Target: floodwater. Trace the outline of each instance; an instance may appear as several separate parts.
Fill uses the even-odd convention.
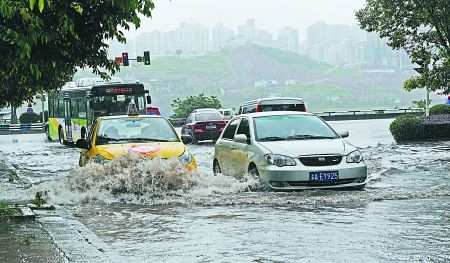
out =
[[[365,191],[308,191],[284,193],[261,191],[256,179],[246,176],[240,180],[223,176],[213,176],[211,172],[213,145],[208,143],[189,147],[198,160],[199,168],[196,173],[187,173],[177,162],[160,160],[142,161],[130,155],[104,166],[94,165],[81,169],[77,169],[78,151],[45,141],[41,135],[0,136],[0,150],[8,164],[0,172],[0,199],[31,199],[36,191],[43,191],[51,202],[61,204],[115,250],[132,262],[450,262],[450,142],[427,142],[399,145],[395,144],[388,130],[390,120],[355,121],[329,122],[336,130],[350,130],[349,141],[361,148],[369,170],[369,181]],[[21,179],[11,182],[1,174],[13,169]]]

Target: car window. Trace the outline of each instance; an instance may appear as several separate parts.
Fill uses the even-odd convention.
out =
[[[305,106],[303,103],[299,103],[297,104],[284,104],[262,105],[262,110],[265,111],[307,111],[305,110]]]
[[[206,121],[217,120],[221,120],[222,118],[220,114],[216,113],[200,113],[195,115],[195,121]]]
[[[109,119],[100,121],[98,128],[96,142],[97,145],[112,144],[118,144],[126,142],[171,142],[178,142],[179,138],[170,124],[163,118],[121,118],[117,119]]]
[[[256,112],[256,105],[251,105],[244,107],[243,112],[244,114],[248,113],[252,113]]]
[[[240,119],[237,119],[228,124],[228,125],[223,133],[222,139],[234,139],[234,136],[238,125],[240,121]]]
[[[338,135],[321,119],[314,115],[280,115],[276,116],[270,116],[258,117],[254,119],[255,140],[295,140],[318,139],[331,139],[338,138]]]
[[[248,137],[246,138],[250,138],[249,122],[247,118],[243,118],[241,121],[237,131],[236,134],[244,134]]]

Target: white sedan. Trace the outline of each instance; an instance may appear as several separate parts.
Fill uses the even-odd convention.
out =
[[[316,188],[346,188],[363,189],[367,179],[367,167],[359,150],[342,138],[348,137],[348,132],[337,133],[324,121],[316,115],[303,112],[263,112],[240,115],[232,119],[225,128],[215,145],[215,152],[213,164],[214,174],[220,173],[238,177],[247,172],[259,177],[261,181],[267,188],[275,190],[296,190]]]

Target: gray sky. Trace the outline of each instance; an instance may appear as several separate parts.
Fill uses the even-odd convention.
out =
[[[226,26],[236,30],[238,25],[245,24],[247,19],[252,18],[256,19],[256,27],[260,29],[265,29],[273,33],[277,33],[278,29],[286,26],[290,26],[299,29],[301,41],[305,40],[306,27],[311,24],[321,20],[331,24],[357,24],[354,12],[364,6],[365,0],[171,0],[155,0],[155,8],[152,19],[144,19],[140,29],[131,31],[125,34],[133,38],[137,33],[155,30],[168,31],[174,29],[182,22],[187,22],[194,19],[198,22],[211,26],[218,22],[223,22]]]

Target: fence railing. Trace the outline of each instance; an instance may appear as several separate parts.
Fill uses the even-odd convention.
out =
[[[423,115],[425,111],[421,108],[398,108],[394,109],[384,109],[362,110],[336,111],[312,112],[327,121],[351,120],[376,119],[381,119],[394,118],[400,115],[405,114],[410,114],[414,115],[419,116]],[[185,118],[178,118],[176,119],[169,119],[174,127],[180,127],[187,123]]]
[[[33,123],[31,124],[0,124],[0,134],[11,134],[30,133],[40,133],[44,132],[44,125],[41,123]]]

